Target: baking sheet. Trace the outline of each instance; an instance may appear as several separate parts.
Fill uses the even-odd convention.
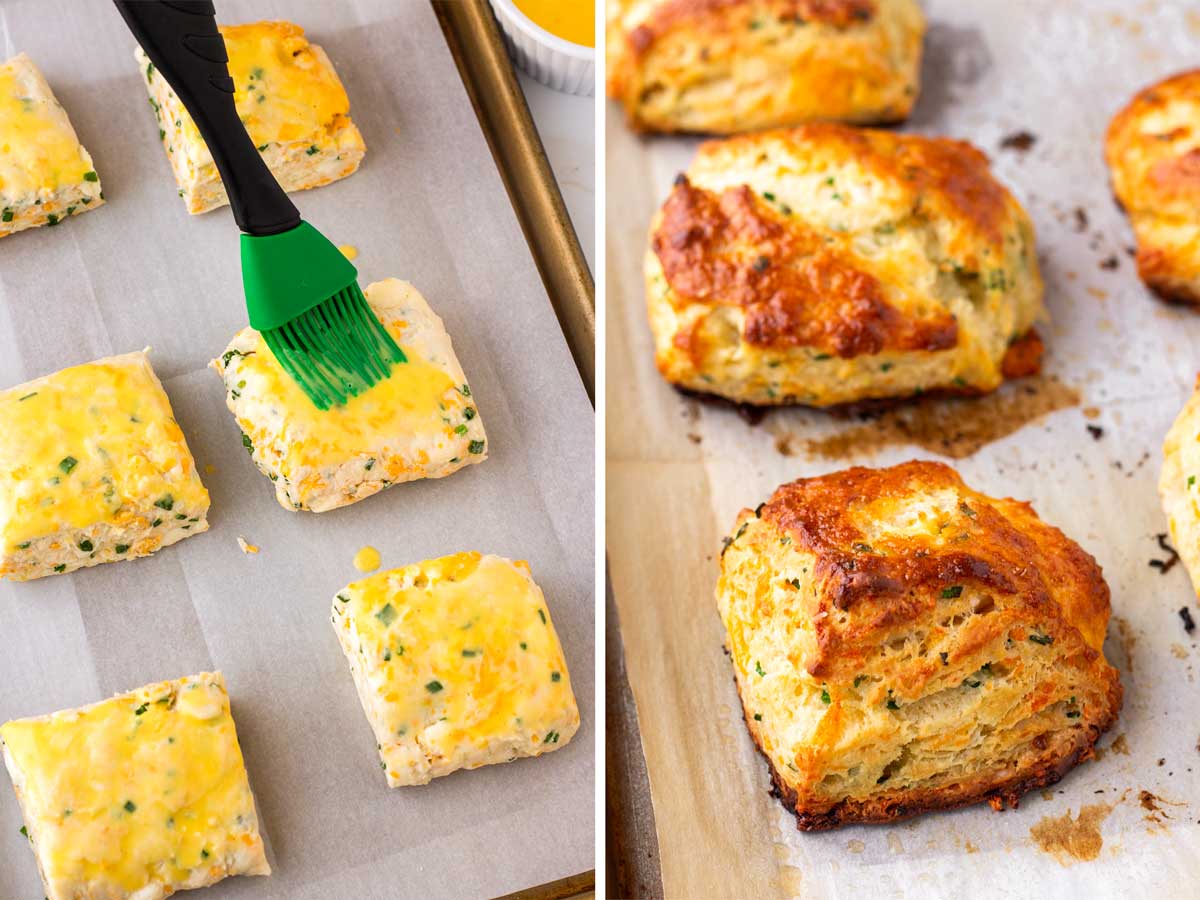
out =
[[[647,220],[695,151],[695,140],[634,137],[608,104],[608,272],[607,541],[630,681],[636,700],[655,813],[665,896],[942,897],[1194,897],[1200,866],[1200,690],[1195,681],[1198,643],[1184,632],[1177,610],[1197,605],[1181,565],[1161,576],[1147,561],[1166,558],[1154,537],[1167,529],[1156,493],[1161,441],[1200,369],[1200,316],[1154,302],[1135,278],[1129,227],[1111,199],[1102,153],[1103,133],[1111,116],[1143,85],[1200,62],[1200,7],[1190,2],[1125,3],[1118,0],[926,0],[929,29],[923,95],[908,130],[969,138],[992,155],[996,173],[1028,207],[1036,223],[1053,324],[1045,330],[1048,375],[1025,401],[1014,384],[996,401],[951,407],[998,433],[1012,426],[1013,409],[1062,407],[954,462],[970,485],[989,493],[1026,499],[1098,558],[1112,589],[1113,620],[1106,649],[1126,685],[1123,714],[1101,745],[1101,759],[1081,766],[1048,792],[1028,795],[1018,810],[997,814],[984,806],[883,827],[857,827],[806,835],[768,791],[768,770],[746,733],[713,597],[720,543],[740,508],[761,502],[782,482],[859,463],[886,465],[914,457],[939,459],[937,434],[923,434],[927,447],[881,442],[882,425],[802,411],[775,413],[753,428],[729,410],[680,397],[654,371],[640,275]],[[1037,137],[1030,150],[1000,149],[1003,139],[1024,130]],[[1040,825],[1069,813],[1074,824],[1083,808],[1085,826]],[[1074,853],[1040,846],[1074,834]],[[944,409],[929,420],[955,429]],[[1093,818],[1102,845],[1086,839]]]
[[[99,0],[5,0],[0,5],[0,48],[7,56],[24,49],[42,69],[95,160],[108,204],[57,227],[27,232],[0,242],[0,384],[8,385],[100,356],[152,346],[152,356],[212,496],[211,530],[146,559],[29,583],[0,585],[0,721],[84,704],[150,682],[216,667],[224,671],[274,873],[269,879],[231,879],[205,892],[205,898],[365,898],[498,896],[586,871],[594,867],[594,612],[593,413],[430,5],[422,0],[339,2],[217,0],[223,22],[280,17],[298,22],[329,52],[348,92],[369,151],[358,174],[327,187],[292,195],[305,216],[337,243],[357,246],[361,284],[396,275],[412,281],[445,320],[489,431],[489,461],[445,479],[401,485],[354,506],[321,515],[288,513],[276,504],[271,483],[252,467],[208,361],[245,322],[234,225],[228,209],[190,218],[179,200],[132,53],[133,41],[111,4]],[[569,746],[546,756],[449,776],[417,789],[389,790],[381,777],[373,738],[328,618],[331,594],[358,575],[350,560],[368,542],[379,548],[388,567],[468,548],[528,559],[545,592],[567,657],[583,724]],[[0,897],[17,899],[43,893],[12,792],[0,790]],[[258,557],[240,553],[238,534],[263,547]]]

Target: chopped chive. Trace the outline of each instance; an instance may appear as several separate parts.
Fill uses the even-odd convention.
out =
[[[142,703],[135,711],[135,716],[141,716],[147,711],[149,704],[147,703]]]
[[[169,511],[173,508],[174,502],[173,495],[167,493],[154,502],[154,506]]]
[[[162,518],[157,518],[151,523],[152,527],[158,527],[162,522]]]
[[[471,454],[480,454],[484,451],[485,443],[481,440],[474,440],[469,443],[468,449]]]
[[[471,391],[469,385],[464,383],[459,389],[460,393],[464,396],[471,397]]]
[[[131,813],[135,812],[137,808],[135,803],[131,800],[127,800],[124,805],[124,809],[128,812]]]
[[[755,713],[753,717],[755,721],[761,721],[763,716],[759,713]]]
[[[831,704],[831,697],[827,689],[823,687],[821,694],[821,699],[823,703],[827,705]]]
[[[462,434],[466,434],[468,430],[468,426],[464,424],[460,424],[454,429],[455,433],[462,435]]]
[[[21,550],[28,549],[31,545],[31,541],[27,541],[17,545],[17,549]]]
[[[28,833],[26,825],[22,825],[19,830],[20,834],[28,839]]]
[[[942,590],[941,595],[941,599],[957,599],[962,595],[963,589],[963,585],[953,585]]]
[[[800,582],[798,578],[793,578],[786,581],[786,583],[792,586],[795,590],[800,590]]]
[[[22,402],[36,396],[38,392],[34,391],[19,398],[17,402]]]
[[[84,181],[91,182],[99,182],[98,174],[94,171],[89,171],[83,174]]]
[[[62,459],[59,464],[60,470],[69,475],[78,463],[78,460],[71,456],[67,456]]]
[[[47,222],[48,226],[54,226],[60,223],[60,218],[55,214],[49,214],[47,217]]]
[[[466,407],[463,412],[464,418],[469,421],[475,418],[476,414],[476,410],[472,407]]]
[[[66,568],[66,564],[61,564],[54,566],[55,573],[60,573],[64,572]]]
[[[538,608],[538,614],[543,624],[547,624],[547,620],[544,609]]]
[[[551,682],[561,682],[561,673],[556,671],[551,673]]]
[[[379,611],[375,613],[375,617],[386,627],[396,620],[397,614],[395,609],[389,602],[382,607]]]
[[[15,216],[13,210],[10,208],[4,208],[0,216],[3,222],[7,223],[13,221]]]
[[[1052,644],[1054,640],[1052,636],[1036,633],[1034,633],[1029,635],[1028,639],[1031,641],[1040,645],[1047,646]]]
[[[254,446],[249,436],[243,432],[242,437],[242,441],[243,445],[251,455],[254,451]]]
[[[757,674],[761,677],[765,676],[765,670],[761,667],[761,662],[756,660],[755,665],[755,670]]]
[[[443,690],[443,686],[437,679],[429,681],[425,686],[430,693],[436,693]]]
[[[130,545],[126,544],[117,544],[114,549],[116,553],[121,554],[126,553],[130,549]]]
[[[306,154],[310,156],[317,154],[319,152],[319,148],[315,145],[312,145],[307,149]]]
[[[84,552],[91,552],[94,548],[93,543],[87,539],[82,539],[77,545],[80,550]]]
[[[460,652],[463,657],[471,658],[475,657],[479,655],[479,651],[474,649],[465,649]]]

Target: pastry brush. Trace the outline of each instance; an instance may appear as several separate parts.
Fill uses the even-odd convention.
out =
[[[387,377],[393,364],[407,362],[403,352],[370,309],[357,282],[357,270],[333,244],[299,214],[262,159],[237,114],[225,43],[218,29],[212,0],[113,0],[143,50],[193,118],[215,161],[241,234],[240,247],[243,284],[250,324],[259,331],[281,366],[320,410],[339,405]]]

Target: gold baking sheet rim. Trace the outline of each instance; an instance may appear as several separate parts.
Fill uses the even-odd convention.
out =
[[[431,0],[452,54],[469,95],[591,402],[595,404],[595,285],[506,50],[499,27],[486,0]]]

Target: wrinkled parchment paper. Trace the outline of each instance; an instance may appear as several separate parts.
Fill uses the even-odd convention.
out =
[[[746,733],[713,597],[720,543],[740,508],[764,501],[779,483],[857,463],[881,465],[938,454],[912,446],[854,447],[840,458],[805,453],[805,438],[825,438],[861,425],[812,412],[775,413],[753,428],[729,411],[685,399],[665,385],[654,370],[640,275],[645,225],[694,151],[693,140],[633,137],[611,103],[608,116],[608,544],[613,585],[648,768],[666,897],[1195,897],[1200,873],[1200,687],[1194,679],[1200,651],[1176,611],[1186,604],[1197,615],[1196,601],[1181,565],[1161,576],[1147,561],[1166,558],[1153,537],[1167,528],[1156,493],[1161,441],[1200,369],[1200,317],[1151,300],[1134,275],[1129,226],[1112,201],[1101,149],[1106,124],[1137,88],[1200,62],[1200,6],[1190,2],[1127,3],[1116,0],[927,0],[929,31],[923,97],[907,130],[969,138],[991,155],[996,172],[1027,206],[1036,221],[1052,325],[1045,329],[1049,372],[1081,399],[954,463],[970,485],[989,493],[1026,499],[1098,558],[1112,589],[1113,620],[1106,649],[1126,685],[1124,713],[1102,743],[1101,759],[1083,765],[1048,792],[1028,795],[1017,810],[998,814],[983,806],[886,827],[857,827],[806,835],[768,791],[768,770]],[[1041,844],[1074,837],[1074,851],[1043,851],[1030,831],[1049,818],[1078,817],[1083,806],[1085,826],[1041,825]],[[1027,129],[1037,140],[1027,152],[1001,148],[1002,138]]]
[[[432,10],[424,0],[336,2],[217,0],[221,21],[290,18],[327,50],[345,84],[369,151],[358,174],[329,186],[292,195],[304,215],[337,243],[357,246],[361,284],[395,275],[412,281],[446,322],[488,430],[490,459],[446,479],[400,485],[352,507],[320,515],[289,513],[276,504],[271,483],[254,469],[224,404],[220,379],[204,366],[245,323],[234,224],[228,209],[189,218],[176,190],[125,26],[106,0],[4,0],[0,5],[0,48],[6,56],[25,50],[42,69],[95,161],[108,204],[61,225],[20,234],[0,242],[0,383],[6,386],[93,358],[152,346],[152,356],[212,497],[211,530],[147,558],[23,584],[0,584],[0,721],[84,704],[151,682],[214,668],[224,670],[274,875],[268,879],[232,879],[205,892],[205,898],[441,898],[501,895],[594,868],[593,413]],[[330,597],[358,575],[350,560],[364,543],[380,548],[386,568],[469,548],[528,559],[546,595],[566,653],[584,724],[570,744],[551,755],[444,777],[425,787],[389,791],[380,772],[375,745],[329,620]],[[43,896],[32,855],[21,834],[18,807],[4,777],[0,792],[0,899],[25,900]],[[239,534],[263,548],[257,557],[240,552]]]

